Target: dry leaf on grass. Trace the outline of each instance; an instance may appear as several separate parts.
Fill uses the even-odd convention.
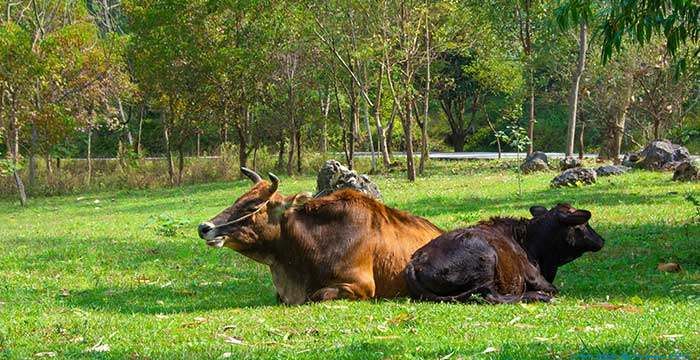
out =
[[[623,305],[607,303],[599,303],[595,304],[585,304],[580,306],[585,309],[596,308],[601,308],[610,311],[620,310],[625,312],[636,313],[641,313],[642,309],[636,306],[632,305],[625,304]]]
[[[533,339],[539,342],[547,342],[555,339],[559,336],[558,335],[554,335],[554,336],[547,338],[549,337],[533,337]]]
[[[57,353],[55,352],[40,352],[33,355],[36,357],[42,357],[40,358],[47,357],[56,357],[57,355]]]
[[[379,340],[385,340],[398,339],[401,337],[397,335],[388,335],[386,336],[375,336],[372,338]]]
[[[62,297],[66,297],[70,296],[70,291],[67,289],[61,289],[60,292],[60,296]]]
[[[681,334],[663,334],[665,335],[660,335],[661,339],[662,338],[668,339],[673,341],[684,336]]]
[[[195,317],[193,322],[191,322],[183,324],[182,325],[181,327],[186,328],[193,328],[205,323],[209,320],[203,317]]]
[[[390,323],[396,325],[398,325],[404,322],[414,319],[414,316],[410,314],[406,313],[401,313],[387,321]]]
[[[484,354],[498,352],[499,350],[498,348],[494,347],[488,347],[481,353]]]
[[[229,336],[224,334],[218,334],[219,337],[223,338],[224,342],[230,344],[237,345],[241,345],[244,343],[242,339],[233,336]]]
[[[439,359],[440,360],[445,360],[449,359],[454,355],[454,351],[452,352],[448,354],[447,354]]]
[[[676,263],[670,262],[672,263],[659,263],[657,267],[658,270],[662,272],[680,272],[682,269],[680,265]]]
[[[92,346],[92,347],[85,350],[84,352],[109,352],[111,348],[110,347],[108,344],[105,344],[101,342],[99,342]]]
[[[521,317],[519,316],[514,317],[512,320],[510,320],[508,324],[511,325],[513,325],[521,320]]]

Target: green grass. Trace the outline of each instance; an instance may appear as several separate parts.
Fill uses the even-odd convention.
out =
[[[57,358],[149,358],[154,359],[229,358],[472,358],[587,358],[579,354],[612,354],[665,355],[681,353],[692,359],[700,355],[700,225],[687,225],[696,211],[683,197],[692,192],[699,196],[699,185],[671,183],[669,173],[639,172],[601,180],[596,185],[575,189],[549,189],[548,184],[554,172],[525,177],[523,197],[517,197],[515,176],[511,172],[449,162],[435,164],[430,176],[409,184],[397,175],[376,178],[389,205],[421,215],[446,229],[468,225],[493,215],[526,216],[530,205],[566,201],[593,212],[592,225],[608,240],[604,249],[561,268],[555,283],[562,292],[555,303],[526,305],[478,305],[418,303],[405,299],[359,302],[339,301],[299,306],[278,306],[267,269],[229,250],[208,248],[195,236],[195,224],[216,214],[250,186],[242,181],[157,190],[103,192],[84,195],[34,199],[26,210],[6,200],[0,206],[0,358],[34,358],[37,353],[54,352]],[[281,191],[287,194],[314,188],[314,178],[282,178]],[[658,262],[680,262],[682,273],[662,273],[656,269]],[[85,351],[97,344],[109,345],[108,352]],[[227,336],[242,340],[242,344],[227,343]],[[163,235],[176,230],[176,236]]]

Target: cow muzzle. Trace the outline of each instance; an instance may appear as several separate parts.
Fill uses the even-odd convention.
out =
[[[209,246],[218,248],[223,247],[225,240],[224,236],[219,236],[216,225],[210,222],[204,222],[198,226],[198,233],[200,237],[205,240],[207,245]]]

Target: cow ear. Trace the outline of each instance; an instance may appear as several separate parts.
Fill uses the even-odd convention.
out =
[[[546,213],[548,211],[545,207],[541,206],[532,206],[529,211],[533,217],[537,217],[542,215]]]
[[[275,223],[279,223],[280,220],[286,209],[286,203],[282,201],[269,201],[267,204],[267,210],[268,218]]]
[[[573,226],[582,225],[589,221],[591,217],[591,213],[586,210],[575,210],[577,211],[564,213],[565,212],[558,212],[558,216],[559,222],[566,225]]]
[[[291,200],[287,202],[286,207],[292,207],[304,205],[307,202],[313,198],[312,194],[309,192],[303,192],[293,196]]]

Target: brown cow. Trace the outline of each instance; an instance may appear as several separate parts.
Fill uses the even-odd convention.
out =
[[[353,190],[343,190],[318,198],[303,194],[285,197],[277,192],[279,181],[273,174],[269,174],[271,182],[265,181],[256,173],[243,167],[242,172],[254,182],[254,186],[231,206],[208,222],[199,225],[199,234],[209,246],[230,248],[254,260],[270,266],[273,281],[282,303],[293,304],[342,298],[351,299],[386,298],[409,295],[402,272],[414,251],[443,232],[425,219],[388,207],[373,199]]]
[[[520,301],[549,301],[558,290],[552,284],[558,268],[589,251],[598,251],[604,246],[604,239],[597,234],[588,223],[592,213],[585,210],[578,210],[567,204],[560,204],[550,210],[540,206],[530,208],[534,219],[495,218],[468,228],[455,230],[440,236],[415,252],[406,269],[407,283],[414,298],[435,301],[468,301],[475,295],[482,295],[486,301],[493,303],[508,303]]]

